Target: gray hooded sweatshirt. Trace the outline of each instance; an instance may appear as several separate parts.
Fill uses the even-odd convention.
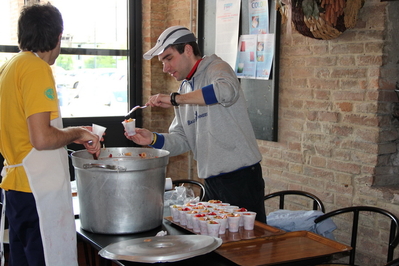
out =
[[[182,94],[197,90],[202,90],[205,101],[208,105],[204,106],[186,104],[175,107],[175,117],[169,128],[169,133],[159,134],[156,142],[152,147],[169,150],[171,157],[192,150],[194,158],[197,162],[198,176],[203,179],[227,173],[256,164],[262,159],[249,117],[245,98],[236,74],[228,64],[216,55],[211,55],[203,58],[193,76],[190,80],[183,80],[178,92]]]

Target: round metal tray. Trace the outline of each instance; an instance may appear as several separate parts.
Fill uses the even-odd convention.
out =
[[[114,260],[124,260],[129,261],[149,263],[170,262],[182,260],[211,252],[217,248],[222,244],[222,239],[204,235],[167,235],[169,236],[141,238],[123,241],[111,244],[99,251],[99,253],[103,258]]]

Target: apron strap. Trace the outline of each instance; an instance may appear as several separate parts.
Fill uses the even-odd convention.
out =
[[[5,265],[4,248],[4,242],[3,244],[4,238],[5,222],[5,218],[6,200],[5,191],[6,190],[2,189],[2,199],[3,199],[1,212],[0,225],[0,244],[1,262],[1,266],[3,266]]]
[[[1,175],[3,178],[6,174],[7,169],[18,167],[23,166],[23,165],[21,162],[20,164],[12,165],[4,165],[2,171],[1,170]]]

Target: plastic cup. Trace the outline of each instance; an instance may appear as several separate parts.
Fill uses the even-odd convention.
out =
[[[194,213],[190,211],[191,212],[187,212],[185,213],[187,222],[187,228],[192,229],[193,229],[193,216],[196,214]]]
[[[244,229],[247,230],[253,230],[254,228],[254,224],[256,216],[256,213],[254,212],[246,212],[242,213],[242,216],[244,224]]]
[[[206,235],[208,234],[207,225],[208,220],[206,218],[202,217],[197,220],[199,220],[200,230],[200,234],[202,235]]]
[[[196,217],[195,214],[192,218],[193,222],[192,221],[193,229],[194,233],[199,233],[201,232],[200,228],[199,217]]]
[[[225,234],[227,223],[227,217],[223,218],[220,218],[222,219],[216,218],[215,220],[220,223],[219,234]]]
[[[242,215],[242,213],[247,212],[247,209],[241,208],[237,208],[239,209],[235,209],[234,212],[234,213],[238,213],[242,216],[241,217],[239,224],[240,227],[244,226],[244,221]]]
[[[230,206],[225,206],[225,208],[224,209],[229,212],[233,212],[237,209],[239,209],[239,207],[238,206],[228,205]]]
[[[172,220],[175,222],[180,222],[179,208],[179,206],[175,205],[171,205],[170,208],[171,213],[172,217]]]
[[[239,228],[239,224],[241,217],[241,215],[239,214],[237,214],[233,216],[229,216],[227,217],[228,223],[228,230],[231,232],[238,232]]]
[[[221,224],[214,220],[212,220],[207,222],[207,228],[208,234],[209,236],[218,237],[219,233],[220,225]]]
[[[167,190],[171,190],[173,189],[173,185],[172,180],[171,178],[165,178],[165,191]]]
[[[131,119],[133,120],[129,122],[123,121],[122,123],[128,135],[128,136],[132,136],[136,134],[135,129],[135,119]]]
[[[101,141],[101,137],[102,138],[105,131],[106,131],[106,127],[101,126],[96,124],[92,124],[92,132],[98,136],[99,136],[99,137]]]
[[[184,208],[181,210],[179,210],[179,213],[180,225],[185,226],[187,225],[187,221],[186,212],[190,211],[192,209],[188,208]]]

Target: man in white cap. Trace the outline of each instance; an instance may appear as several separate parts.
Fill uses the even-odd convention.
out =
[[[147,61],[157,55],[163,66],[163,71],[170,74],[177,80],[182,82],[178,91],[170,95],[160,94],[151,96],[146,105],[166,108],[175,107],[175,117],[169,129],[169,133],[160,134],[144,129],[136,129],[136,136],[124,136],[140,145],[149,145],[153,147],[170,151],[172,157],[191,150],[197,163],[198,177],[205,180],[206,200],[215,199],[248,209],[257,213],[257,220],[265,222],[266,218],[263,198],[264,194],[264,183],[260,163],[262,159],[248,114],[246,103],[240,84],[232,68],[224,61],[216,55],[202,57],[194,34],[186,28],[181,26],[174,26],[165,30],[158,39],[156,45],[143,56]]]

